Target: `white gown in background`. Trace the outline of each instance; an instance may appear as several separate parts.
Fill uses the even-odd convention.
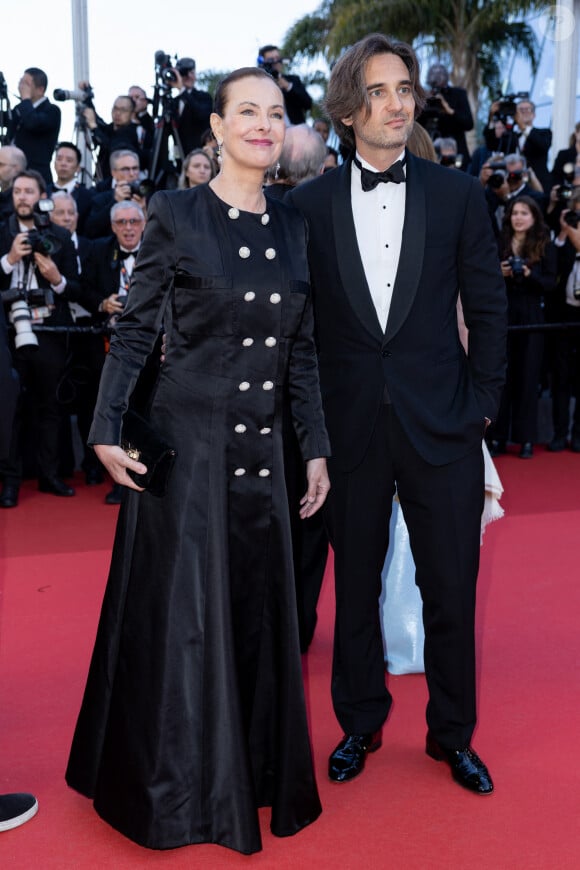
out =
[[[386,663],[388,671],[393,674],[417,673],[424,671],[423,658],[424,633],[422,619],[422,604],[420,594],[415,582],[415,567],[409,544],[409,536],[399,501],[395,496],[390,526],[390,546],[382,572],[383,586],[380,603]],[[485,443],[483,444],[485,475],[485,500],[481,526],[482,536],[487,524],[502,517],[504,513],[499,501],[503,492],[502,484]]]

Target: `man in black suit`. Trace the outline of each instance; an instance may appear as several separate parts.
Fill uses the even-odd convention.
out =
[[[93,187],[88,188],[83,184],[80,176],[82,155],[78,147],[72,142],[62,141],[57,144],[55,152],[54,165],[57,178],[55,183],[48,185],[47,192],[50,197],[55,192],[64,192],[70,194],[76,202],[78,230],[82,234],[84,226],[84,222],[89,212],[95,191]]]
[[[20,148],[26,155],[28,168],[39,172],[47,184],[52,181],[50,164],[59,133],[61,120],[60,108],[50,102],[46,96],[48,81],[46,74],[41,69],[32,67],[26,69],[18,85],[21,101],[13,108],[9,134],[13,144]]]
[[[306,114],[312,107],[312,100],[305,87],[298,76],[287,74],[283,71],[283,61],[279,48],[274,45],[266,45],[259,49],[258,63],[274,77],[284,96],[285,111],[290,124],[301,124],[305,122]]]
[[[32,170],[24,170],[13,181],[14,214],[0,228],[0,288],[2,300],[13,320],[19,315],[18,327],[14,343],[14,359],[27,399],[33,401],[37,424],[36,441],[40,491],[59,496],[73,496],[75,491],[58,477],[59,437],[62,414],[58,399],[58,388],[65,368],[67,356],[67,339],[65,334],[46,332],[33,333],[30,329],[31,322],[51,326],[73,325],[68,300],[77,296],[79,289],[76,255],[68,231],[56,226],[50,228],[54,250],[49,254],[34,249],[29,240],[29,232],[35,229],[34,216],[37,203],[47,195],[42,175]],[[17,413],[10,455],[7,461],[0,463],[4,484],[0,500],[1,507],[17,506],[22,471],[19,417]]]
[[[194,58],[184,57],[178,60],[173,71],[175,78],[172,87],[178,89],[179,93],[172,101],[172,113],[175,120],[179,141],[184,157],[193,149],[201,147],[201,136],[210,128],[209,119],[213,106],[213,102],[210,94],[195,87],[196,81],[196,66]]]
[[[330,757],[329,778],[341,783],[361,773],[368,753],[378,748],[392,699],[386,687],[378,601],[381,590],[381,572],[387,550],[392,498],[396,487],[406,519],[422,597],[425,632],[425,668],[429,693],[426,752],[433,758],[447,761],[458,783],[482,795],[494,789],[488,770],[469,745],[476,721],[474,615],[484,488],[482,436],[497,410],[505,371],[506,311],[505,289],[481,186],[475,179],[416,157],[404,149],[423,99],[417,59],[411,47],[374,33],[348,49],[332,70],[325,108],[343,142],[356,154],[339,168],[293,190],[286,198],[303,212],[309,223],[309,256],[324,410],[332,448],[330,471],[332,487],[327,519],[335,557],[336,615],[332,687],[334,709],[345,735]],[[469,354],[463,350],[458,333],[456,307],[459,293],[469,334]]]
[[[465,133],[473,128],[474,124],[471,110],[465,89],[449,86],[449,75],[447,69],[441,64],[433,64],[428,71],[427,80],[428,89],[426,104],[417,121],[430,132],[432,139],[441,138],[454,138],[457,145],[457,152],[463,156],[463,168],[467,167],[469,156]]]
[[[146,170],[150,154],[144,152],[140,146],[137,126],[132,121],[135,109],[135,103],[129,95],[119,95],[115,100],[111,111],[112,121],[108,124],[96,114],[95,110],[92,106],[88,106],[82,111],[87,124],[92,133],[94,141],[99,147],[97,164],[101,179],[110,178],[110,158],[113,152],[124,149],[129,149],[136,153],[139,157],[141,169]],[[80,82],[81,87],[90,86],[85,82]]]
[[[530,100],[525,99],[517,103],[514,119],[515,125],[512,129],[505,132],[498,141],[497,150],[504,154],[515,153],[523,155],[526,159],[529,167],[533,170],[541,185],[545,194],[549,195],[551,184],[550,174],[547,165],[547,158],[552,142],[552,131],[548,128],[534,128],[535,112],[535,104]]]
[[[142,210],[146,211],[146,198],[131,190],[131,186],[139,181],[141,172],[138,155],[133,151],[124,149],[112,153],[110,157],[110,178],[98,183],[84,225],[84,234],[91,239],[107,237],[111,234],[110,211],[113,205],[118,202],[131,201],[136,202]]]

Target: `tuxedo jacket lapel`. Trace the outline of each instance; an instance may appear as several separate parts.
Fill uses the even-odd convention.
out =
[[[358,318],[366,329],[374,336],[381,339],[383,335],[367,282],[357,243],[351,200],[351,161],[349,160],[335,171],[337,182],[332,200],[332,220],[335,239],[337,262],[342,284],[350,303]]]
[[[403,324],[409,313],[416,294],[423,264],[426,229],[426,195],[419,162],[407,150],[406,189],[405,213],[401,251],[384,338],[385,342],[391,340]]]

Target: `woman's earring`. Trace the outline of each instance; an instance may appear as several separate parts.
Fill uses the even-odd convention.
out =
[[[222,160],[222,153],[221,149],[222,147],[222,143],[218,140],[217,146],[216,157],[219,163],[221,164]]]
[[[278,161],[275,168],[274,181],[278,180],[278,176],[280,167],[280,163]]]

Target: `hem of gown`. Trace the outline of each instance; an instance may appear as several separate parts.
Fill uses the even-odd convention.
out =
[[[271,825],[270,830],[273,835],[279,838],[284,838],[294,836],[314,822],[319,818],[322,813],[322,808],[320,808],[317,813],[307,820],[294,827],[292,830],[284,831],[275,830]]]

